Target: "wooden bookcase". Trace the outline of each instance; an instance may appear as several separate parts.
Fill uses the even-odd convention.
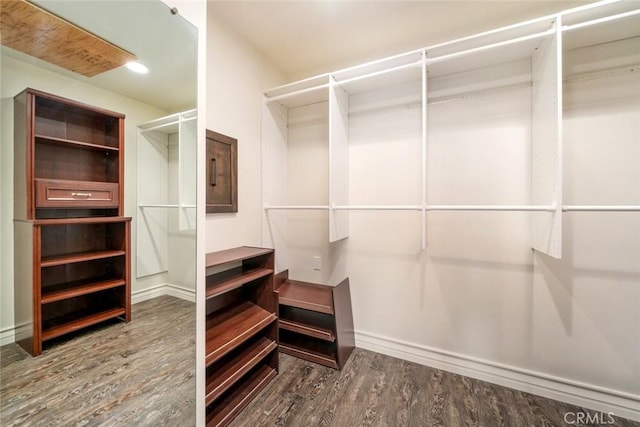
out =
[[[337,369],[342,369],[353,351],[355,344],[352,311],[348,277],[335,287],[293,280],[289,280],[287,270],[275,276],[276,289],[279,295],[279,315],[280,351],[287,354]]]
[[[14,250],[15,268],[14,289],[16,341],[33,356],[41,354],[44,342],[112,318],[120,317],[130,321],[130,218],[123,217],[123,143],[124,115],[90,106],[32,89],[27,89],[14,97],[14,139],[15,145],[14,194]]]
[[[278,373],[278,362],[277,295],[274,291],[274,250],[247,246],[206,254],[206,265],[208,272],[206,282],[206,344],[205,348],[206,382],[205,400],[207,426],[226,426]]]

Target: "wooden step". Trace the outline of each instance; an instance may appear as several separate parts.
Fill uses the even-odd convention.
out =
[[[334,313],[332,293],[332,287],[328,286],[293,280],[287,280],[278,288],[279,300],[279,304],[310,310],[333,315]]]

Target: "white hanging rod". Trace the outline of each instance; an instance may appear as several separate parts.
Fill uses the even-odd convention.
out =
[[[540,39],[555,33],[555,29],[550,29],[546,31],[534,34],[491,44],[469,49],[452,53],[431,58],[427,58],[427,64],[440,62],[466,55],[509,45],[540,38]]]
[[[266,100],[267,103],[278,101],[284,99],[290,98],[295,96],[328,88],[330,83],[326,83],[321,85],[303,89],[283,94],[271,97],[267,97]]]
[[[361,211],[368,210],[373,210],[382,211],[386,210],[401,211],[421,211],[422,207],[419,205],[352,205],[348,206],[334,206],[333,209],[336,210],[357,210]]]
[[[426,205],[423,210],[430,211],[523,211],[556,212],[555,206],[534,205]],[[424,208],[420,205],[337,205],[332,207],[333,210],[356,211],[420,211]],[[640,205],[568,205],[562,207],[562,211],[627,212],[640,212]],[[291,205],[287,206],[265,206],[264,210],[329,210],[330,207],[325,205]]]
[[[552,206],[529,205],[426,205],[426,211],[543,211],[552,212],[556,209]]]
[[[640,9],[636,9],[638,10],[634,10],[618,14],[596,19],[576,24],[565,26],[562,27],[562,31],[569,31],[581,28],[590,26],[609,22],[617,20],[622,19],[640,14]]]
[[[196,205],[189,205],[169,204],[139,204],[138,207],[141,208],[196,208]]]
[[[566,212],[568,211],[599,212],[640,212],[640,205],[566,205],[561,209]]]
[[[291,205],[287,206],[264,206],[264,209],[268,211],[269,210],[329,210],[329,206],[325,205]]]
[[[353,82],[386,74],[411,68],[418,67],[422,65],[422,61],[418,61],[411,63],[398,66],[373,72],[370,73],[341,80],[334,83],[335,86],[341,86]]]
[[[543,211],[552,212],[556,210],[553,206],[520,205],[425,205],[424,210],[429,211],[525,211]],[[334,210],[357,211],[422,211],[424,206],[418,205],[336,205],[330,208]],[[306,210],[317,209],[328,210],[329,206],[265,206],[266,210],[278,209],[281,210]]]

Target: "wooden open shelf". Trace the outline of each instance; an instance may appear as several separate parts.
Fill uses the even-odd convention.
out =
[[[279,319],[279,325],[280,329],[290,331],[331,342],[335,342],[335,335],[333,330],[298,321],[294,321],[283,319]]]
[[[281,327],[280,336],[280,351],[287,354],[326,366],[336,369],[340,368],[337,359],[336,348],[335,343],[328,343],[324,341],[309,337],[309,336],[289,331],[283,331]]]
[[[208,316],[206,328],[206,347],[205,364],[208,366],[216,361],[276,320],[276,314],[269,312],[257,305],[249,301],[246,301],[228,310]]]
[[[43,292],[41,298],[41,304],[46,304],[96,292],[123,286],[126,284],[125,279],[112,279],[108,280],[94,281],[84,284],[80,282],[65,283],[57,286],[50,286],[46,288],[46,293],[43,288]]]
[[[228,424],[278,372],[278,331],[277,320],[278,308],[277,295],[274,289],[274,253],[272,249],[241,247],[212,253],[206,255],[206,268],[214,267],[218,272],[207,274],[205,364],[207,370],[205,400],[207,426],[223,426]]]
[[[271,254],[273,253],[273,249],[269,249],[243,246],[243,247],[234,248],[210,253],[206,254],[205,263],[207,268],[234,262],[238,262],[255,258]]]
[[[44,341],[58,337],[110,319],[125,315],[125,308],[114,308],[108,310],[97,312],[89,310],[82,312],[76,312],[70,315],[62,317],[56,320],[57,325],[43,330],[42,333],[42,340]]]
[[[53,137],[44,135],[35,135],[35,140],[39,143],[58,144],[62,146],[66,146],[72,148],[94,150],[105,151],[103,150],[118,152],[120,147],[114,147],[106,145],[96,144],[62,138]]]
[[[206,282],[206,298],[211,298],[240,287],[250,282],[273,274],[273,269],[259,267],[255,268],[246,269],[242,267],[238,267],[215,275],[208,276]]]
[[[348,278],[343,281],[335,287],[293,280],[288,279],[288,271],[284,271],[275,277],[275,281],[279,298],[279,309],[280,351],[293,356],[336,369],[342,369],[355,347],[352,312]]]
[[[77,253],[46,257],[41,260],[41,267],[49,267],[59,265],[75,263],[93,260],[122,256],[127,253],[123,250],[106,250],[102,251],[94,251]]]
[[[216,405],[217,410],[208,412],[206,419],[206,427],[213,427],[224,426],[231,422],[256,396],[277,374],[276,370],[266,365],[261,365],[244,379],[244,381],[231,388],[227,393]]]

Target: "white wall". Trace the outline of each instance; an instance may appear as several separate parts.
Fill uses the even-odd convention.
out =
[[[563,258],[559,261],[531,251],[531,217],[527,212],[429,212],[427,218],[427,250],[420,251],[420,212],[350,212],[350,234],[346,242],[347,270],[350,280],[358,346],[474,376],[629,417],[640,418],[640,214],[636,213],[564,213]],[[521,88],[496,95],[463,99],[429,106],[427,190],[429,204],[528,205],[531,201],[531,89]],[[566,84],[564,93],[565,135],[565,205],[640,205],[640,77],[636,72],[624,75]],[[350,115],[349,169],[350,205],[420,205],[420,111],[400,102],[397,106],[362,111],[366,104],[394,93],[390,90],[350,97],[350,107],[359,111]],[[289,128],[289,204],[326,204],[327,170],[310,177],[326,159],[326,128],[315,122]],[[331,258],[320,272],[313,270],[312,255],[331,254],[325,212],[288,212],[290,278],[333,284],[340,282],[325,271],[334,268]],[[567,73],[594,69],[583,62],[604,54],[587,50],[566,55]],[[638,39],[621,47],[624,52],[636,54],[629,63],[637,63]],[[397,97],[402,100],[407,86],[396,88]],[[300,108],[289,112],[289,119],[300,116]],[[302,144],[300,134],[310,142]],[[437,80],[428,85],[437,89]]]
[[[2,254],[1,258],[0,283],[1,300],[0,305],[0,335],[3,343],[12,341],[13,314],[13,97],[27,87],[33,88],[125,114],[125,216],[132,216],[132,256],[136,255],[136,227],[135,223],[137,199],[136,188],[136,125],[166,115],[166,111],[134,100],[40,68],[2,54],[1,67],[2,84],[1,88],[2,108],[1,156],[2,200],[0,225]],[[164,282],[164,277],[151,277],[144,280],[136,281],[135,262],[132,262],[132,292],[136,292]]]
[[[208,75],[206,93],[207,101],[207,129],[230,136],[238,140],[238,214],[208,214],[206,221],[206,252],[245,245],[261,246],[261,110],[263,102],[262,94],[267,88],[279,85],[283,80],[281,74],[258,53],[243,40],[229,30],[209,10],[207,33],[207,71]]]

